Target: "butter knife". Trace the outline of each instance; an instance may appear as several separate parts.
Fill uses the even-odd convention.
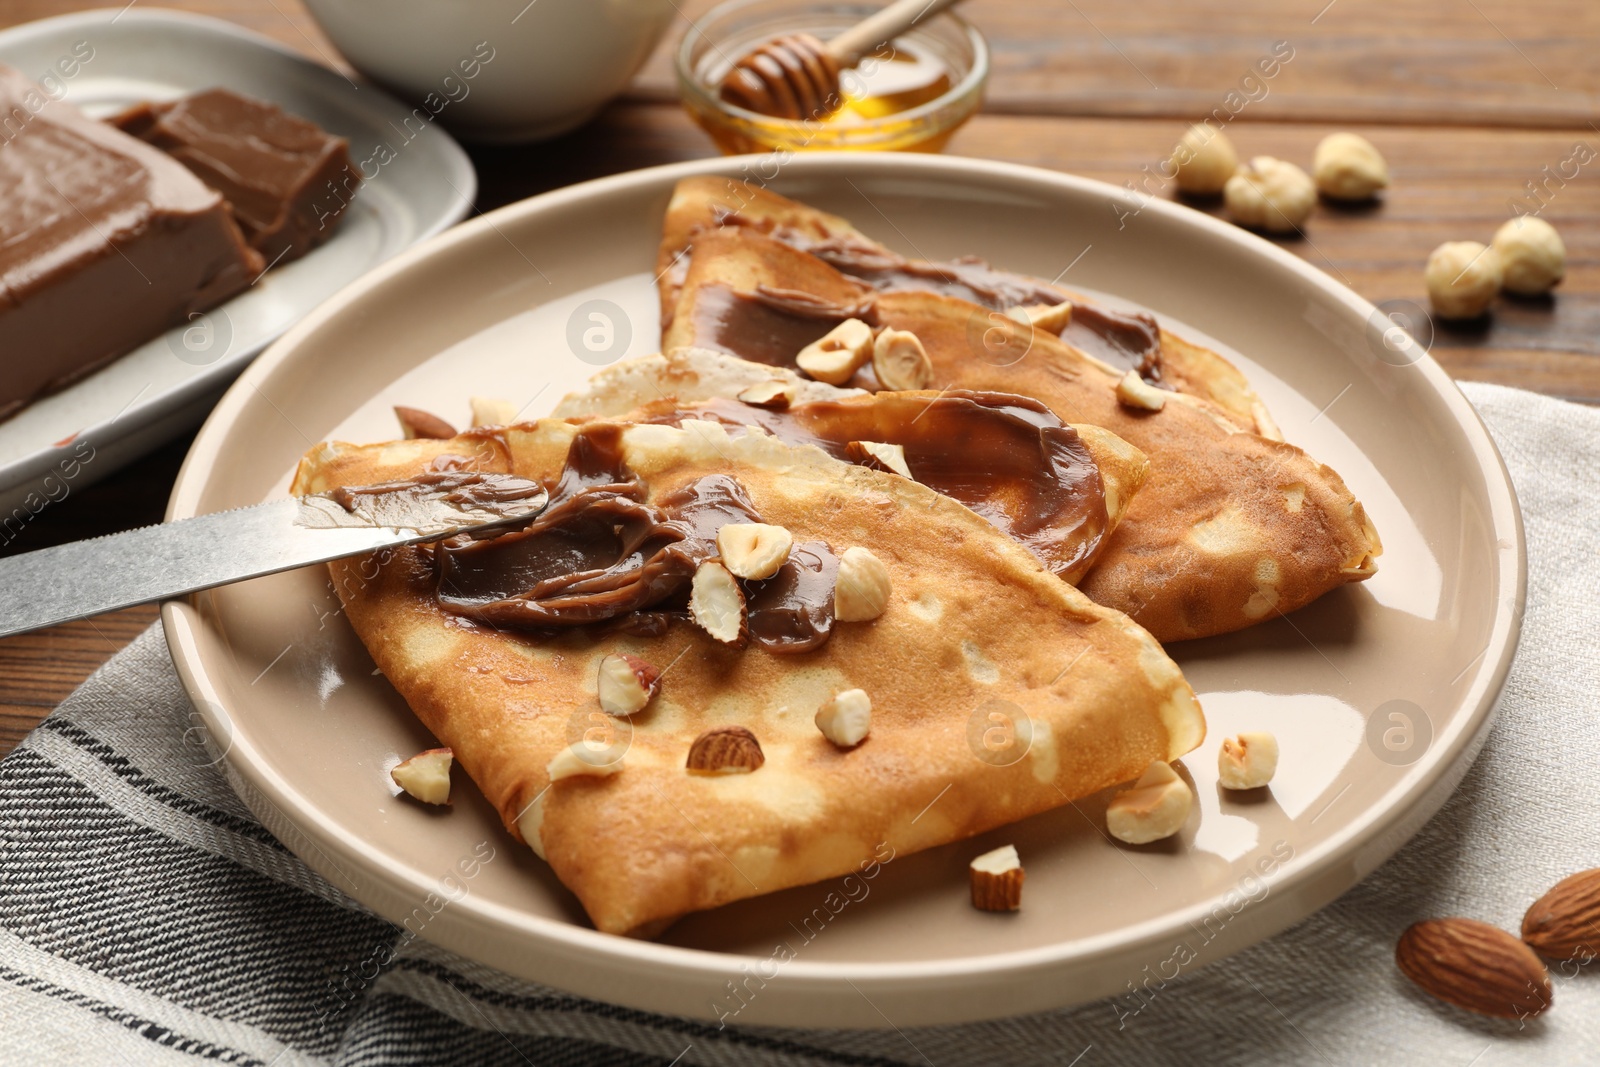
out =
[[[138,604],[172,598],[221,585],[350,556],[528,521],[542,511],[549,497],[539,483],[499,473],[444,472],[405,482],[335,491],[199,516],[0,558],[0,638]]]

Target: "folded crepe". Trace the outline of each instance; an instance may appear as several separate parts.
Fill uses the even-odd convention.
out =
[[[1079,587],[1098,602],[1127,613],[1164,642],[1231,632],[1303,606],[1332,589],[1373,575],[1381,544],[1363,509],[1336,473],[1291,444],[1241,429],[1226,411],[1199,397],[1168,391],[1160,411],[1143,410],[1118,401],[1118,374],[1045,330],[1036,330],[992,310],[940,293],[910,290],[881,292],[843,274],[818,257],[745,227],[722,227],[698,235],[663,348],[702,347],[777,366],[791,366],[798,351],[849,317],[916,334],[929,356],[935,388],[1014,393],[1041,401],[1066,423],[1101,426],[1149,456],[1149,476]],[[849,383],[872,391],[879,385],[869,363]]]
[[[515,835],[544,857],[603,932],[649,934],[681,914],[853,871],[890,845],[900,854],[965,838],[1135,777],[1153,760],[1175,760],[1203,740],[1204,720],[1190,688],[1157,642],[1124,615],[1092,603],[974,512],[913,482],[758,434],[696,420],[677,426],[546,420],[533,424],[371,446],[322,444],[302,460],[294,492],[372,485],[463,468],[519,474],[551,489],[551,505],[528,529],[496,539],[407,548],[329,565],[348,618],[383,673],[467,771]],[[736,516],[785,527],[794,541],[783,570],[766,583],[745,583],[748,643],[718,642],[670,603],[648,598],[715,556],[714,526]],[[841,555],[859,546],[880,559],[891,582],[883,613],[870,621],[833,621],[827,604]],[[601,658],[623,652],[661,672],[656,697],[629,719],[603,714],[597,695]],[[853,748],[836,747],[813,723],[814,713],[839,690],[862,688],[871,698],[871,733]],[[603,773],[564,774],[596,731],[605,735]],[[719,765],[747,773],[698,773]]]
[[[693,255],[695,239],[706,232],[724,228],[761,234],[812,254],[873,289],[885,291],[927,291],[953,296],[995,311],[1072,301],[1073,313],[1065,327],[1052,331],[1085,355],[1120,373],[1135,367],[1149,380],[1210,401],[1242,428],[1275,438],[1281,436],[1267,409],[1238,369],[1218,353],[1169,332],[1150,314],[1117,311],[1090,297],[1036,278],[996,269],[974,256],[950,261],[926,261],[899,255],[840,218],[737,179],[701,175],[679,181],[665,215],[657,268],[663,329],[670,327]]]
[[[690,348],[622,363],[603,371],[557,406],[555,416],[613,415],[627,422],[678,423],[698,418],[733,426],[754,426],[790,443],[814,445],[839,459],[896,471],[968,506],[1025,546],[1059,577],[1076,584],[1093,564],[1147,474],[1148,461],[1140,451],[1101,427],[1067,425],[1036,400],[1002,394],[962,392],[870,392],[840,389],[804,379],[790,370],[754,364],[707,350]],[[797,401],[773,407],[731,399],[767,383],[793,391]],[[880,445],[890,446],[895,467],[885,467]]]

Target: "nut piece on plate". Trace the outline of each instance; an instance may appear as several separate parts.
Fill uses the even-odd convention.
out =
[[[1294,164],[1268,156],[1257,156],[1241,167],[1226,183],[1224,191],[1226,209],[1239,225],[1275,233],[1285,233],[1297,230],[1310,214],[1316,201],[1316,189],[1310,177]]]
[[[1506,222],[1495,233],[1491,246],[1500,258],[1503,275],[1503,289],[1520,295],[1542,295],[1562,280],[1565,272],[1566,250],[1561,237],[1551,224],[1536,216],[1524,215]]]
[[[785,410],[792,404],[798,395],[798,388],[794,383],[775,378],[753,384],[740,391],[735,398],[748,405],[773,410]]]
[[[1466,1010],[1496,1017],[1520,1019],[1538,1015],[1551,1005],[1553,994],[1548,971],[1530,947],[1499,928],[1475,920],[1460,918],[1424,920],[1409,927],[1400,938],[1394,955],[1399,969],[1426,993]]]
[[[724,774],[749,773],[761,767],[766,762],[757,738],[746,728],[735,724],[707,729],[692,743],[686,762],[686,768],[693,773],[706,774]]]
[[[1168,763],[1158,760],[1152,762],[1131,789],[1116,795],[1108,805],[1106,814],[1108,830],[1114,838],[1130,844],[1144,844],[1169,837],[1177,833],[1187,821],[1192,807],[1193,793],[1187,784]]]
[[[1018,322],[1058,335],[1067,328],[1071,321],[1073,306],[1070,301],[1064,301],[1056,304],[1044,305],[1013,306],[1005,311],[1008,316]]]
[[[446,439],[456,436],[456,431],[449,423],[437,416],[417,408],[396,405],[393,409],[405,439]]]
[[[1115,388],[1118,401],[1125,407],[1141,410],[1158,411],[1163,409],[1167,400],[1167,392],[1144,381],[1135,370],[1130,369],[1118,382]]]
[[[1175,147],[1170,161],[1179,190],[1194,195],[1214,196],[1222,193],[1227,182],[1238,170],[1238,154],[1225,134],[1206,125],[1196,125],[1189,128]]]
[[[976,908],[987,911],[1013,911],[1020,908],[1022,888],[1025,874],[1014,845],[1006,845],[983,854],[972,860],[969,866],[972,905]]]
[[[1484,313],[1501,288],[1502,266],[1497,252],[1477,242],[1444,242],[1429,255],[1425,271],[1425,279],[1430,301],[1435,312],[1446,319],[1473,319]]]
[[[1551,959],[1585,961],[1600,951],[1600,869],[1591,869],[1570,876],[1560,881],[1530,907],[1524,917],[1521,929],[1522,939],[1540,955]]]
[[[846,452],[848,457],[856,463],[890,471],[908,479],[914,480],[905,458],[904,445],[865,441],[852,441],[847,444]]]
[[[450,773],[453,762],[453,750],[447,747],[425,750],[396,765],[391,771],[391,778],[403,791],[422,802],[435,805],[449,804]]]
[[[797,366],[812,378],[830,385],[843,386],[873,355],[873,329],[861,320],[852,318],[840,323],[820,339],[804,347],[795,358]]]
[[[551,782],[574,777],[608,777],[622,770],[623,758],[609,747],[597,747],[581,740],[558,752],[547,764],[547,774]]]
[[[788,557],[794,539],[785,527],[762,523],[728,523],[718,529],[716,540],[722,564],[735,576],[751,580],[759,580],[771,577],[780,569]]]
[[[610,653],[601,658],[598,670],[598,697],[602,710],[610,715],[627,717],[645,708],[659,690],[661,673],[657,668],[637,657],[624,653]]]
[[[699,564],[692,580],[689,609],[692,620],[714,639],[725,644],[741,647],[747,638],[745,601],[743,593],[730,571],[720,563],[710,561]]]
[[[1323,195],[1337,200],[1354,201],[1367,200],[1389,185],[1389,172],[1384,158],[1368,140],[1354,133],[1341,132],[1327,135],[1319,144],[1314,154],[1313,175],[1317,190]]]
[[[926,390],[932,383],[933,374],[931,362],[919,338],[909,330],[885,329],[879,333],[874,342],[872,360],[874,372],[884,389],[892,391]]]
[[[858,687],[838,692],[819,709],[814,718],[815,723],[827,740],[841,748],[849,748],[857,745],[867,737],[871,727],[871,702],[867,693]]]
[[[1274,776],[1279,758],[1279,748],[1276,736],[1269,731],[1241,733],[1224,739],[1218,755],[1219,782],[1224,788],[1232,790],[1248,790],[1266,786]]]
[[[496,426],[505,426],[513,423],[517,415],[517,408],[510,401],[500,398],[470,397],[471,427]]]
[[[869,621],[878,617],[885,610],[891,591],[891,580],[887,569],[880,559],[866,548],[855,546],[845,550],[840,557],[834,592],[834,619],[843,622]]]

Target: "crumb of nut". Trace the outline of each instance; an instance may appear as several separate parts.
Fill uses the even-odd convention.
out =
[[[547,764],[546,771],[551,782],[577,777],[608,777],[622,770],[623,756],[609,747],[599,747],[579,740],[557,753]]]
[[[839,748],[850,748],[859,744],[866,738],[871,728],[871,702],[867,693],[858,687],[838,692],[819,709],[814,718],[814,722],[826,739]]]
[[[1025,873],[1014,845],[1006,845],[981,855],[971,861],[969,868],[972,904],[976,909],[988,911],[1013,911],[1019,909]]]
[[[1531,296],[1544,294],[1563,279],[1565,273],[1566,249],[1560,235],[1550,223],[1536,216],[1524,215],[1506,222],[1494,234],[1492,245],[1500,260],[1503,276],[1503,288],[1508,292]]]
[[[873,344],[872,361],[874,372],[883,388],[893,391],[908,391],[926,389],[932,384],[933,371],[931,362],[920,340],[914,332],[886,328],[878,334]]]
[[[853,546],[840,555],[834,590],[834,616],[840,622],[856,622],[869,621],[880,616],[886,608],[891,592],[891,580],[887,568],[878,557],[865,547]]]
[[[744,595],[732,573],[723,565],[714,561],[707,561],[698,566],[691,582],[689,609],[692,620],[714,639],[724,644],[741,647],[747,638],[746,611]]]
[[[597,689],[599,702],[603,711],[610,715],[627,717],[634,714],[646,707],[659,690],[661,671],[640,658],[624,653],[610,653],[601,658],[598,670]]]
[[[755,383],[746,387],[738,393],[736,398],[745,404],[766,409],[777,410],[787,409],[795,400],[798,395],[798,387],[792,382],[777,378]]]
[[[854,462],[860,464],[890,471],[908,479],[913,479],[905,458],[905,451],[903,445],[866,441],[852,441],[847,444],[847,455]]]
[[[1317,190],[1323,195],[1333,199],[1349,201],[1365,201],[1390,184],[1386,160],[1366,138],[1350,132],[1340,132],[1326,136],[1319,144],[1314,154],[1313,175]]]
[[[1218,755],[1219,783],[1228,790],[1249,790],[1263,787],[1270,783],[1278,766],[1279,748],[1275,735],[1266,731],[1241,733],[1224,739]]]
[[[426,411],[411,407],[397,405],[393,409],[401,428],[405,439],[448,439],[456,436],[456,431],[450,424],[438,416]]]
[[[1190,127],[1175,147],[1170,162],[1179,190],[1198,196],[1212,196],[1222,193],[1227,182],[1235,173],[1238,167],[1238,154],[1228,137],[1223,133],[1203,124]]]
[[[1143,844],[1171,837],[1182,829],[1192,809],[1193,791],[1168,763],[1158,760],[1151,763],[1132,788],[1116,795],[1108,805],[1106,814],[1108,830],[1112,837],[1130,844]]]
[[[471,427],[506,426],[516,421],[517,409],[510,401],[499,398],[471,397],[469,402],[471,413]]]
[[[686,769],[697,774],[731,774],[752,772],[764,765],[765,756],[755,735],[744,726],[728,725],[708,729],[695,739],[686,758]]]
[[[735,576],[749,580],[761,580],[774,576],[788,558],[793,542],[792,534],[782,526],[760,523],[727,523],[717,530],[716,540],[722,564]]]
[[[873,329],[862,320],[852,318],[840,323],[820,339],[805,346],[796,357],[796,365],[813,379],[832,385],[841,386],[847,383],[857,370],[872,358],[874,347]]]
[[[1071,322],[1073,306],[1069,300],[1054,304],[1044,304],[1010,307],[1006,312],[1007,316],[1018,322],[1059,336]]]
[[[1433,309],[1440,317],[1448,319],[1473,319],[1483,314],[1501,289],[1503,277],[1500,259],[1496,251],[1477,242],[1461,241],[1442,244],[1429,255],[1425,270],[1425,282]]]
[[[1144,381],[1135,370],[1129,369],[1118,382],[1115,389],[1118,400],[1124,407],[1155,412],[1163,410],[1167,400],[1166,392]]]
[[[1310,214],[1316,201],[1316,190],[1311,178],[1299,166],[1268,156],[1257,156],[1241,167],[1226,183],[1224,189],[1225,204],[1230,215],[1240,225],[1275,233],[1285,233],[1297,230]]]
[[[392,780],[407,794],[422,802],[435,805],[449,804],[450,774],[453,761],[453,750],[447,746],[423,751],[396,765],[390,772]]]

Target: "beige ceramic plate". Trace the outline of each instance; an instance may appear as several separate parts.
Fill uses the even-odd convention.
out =
[[[786,163],[773,188],[848,217],[901,250],[938,258],[973,253],[1019,271],[1123,296],[1227,345],[1275,412],[1287,436],[1342,472],[1373,517],[1387,547],[1377,577],[1254,630],[1174,648],[1207,712],[1211,736],[1186,762],[1200,809],[1179,841],[1137,849],[1104,840],[1102,796],[966,842],[892,860],[873,879],[813,884],[687,918],[656,944],[597,934],[543,864],[509,838],[473,788],[461,781],[453,810],[435,814],[394,795],[387,768],[431,742],[349,632],[321,568],[248,582],[165,607],[164,620],[175,661],[241,794],[272,831],[341,889],[428,939],[521,976],[639,1008],[750,1023],[868,1026],[945,1023],[1044,1009],[1111,994],[1240,949],[1321,907],[1393,853],[1447,797],[1481,744],[1516,643],[1525,580],[1519,514],[1499,458],[1473,411],[1437,366],[1350,291],[1269,243],[1176,205],[1130,201],[1121,189],[1041,170],[944,157],[813,155]],[[224,398],[197,439],[170,503],[174,519],[280,496],[297,456],[322,438],[393,438],[391,403],[424,405],[461,424],[471,394],[507,397],[538,416],[604,362],[653,350],[657,327],[651,272],[662,211],[675,180],[693,173],[749,174],[761,163],[733,158],[641,171],[546,194],[460,226],[381,267],[314,312],[259,359]],[[1276,731],[1283,757],[1272,789],[1245,799],[1219,795],[1214,762],[1222,737],[1248,727]],[[1015,916],[978,913],[967,902],[966,862],[981,850],[1016,843],[1028,870],[1025,908]]]

